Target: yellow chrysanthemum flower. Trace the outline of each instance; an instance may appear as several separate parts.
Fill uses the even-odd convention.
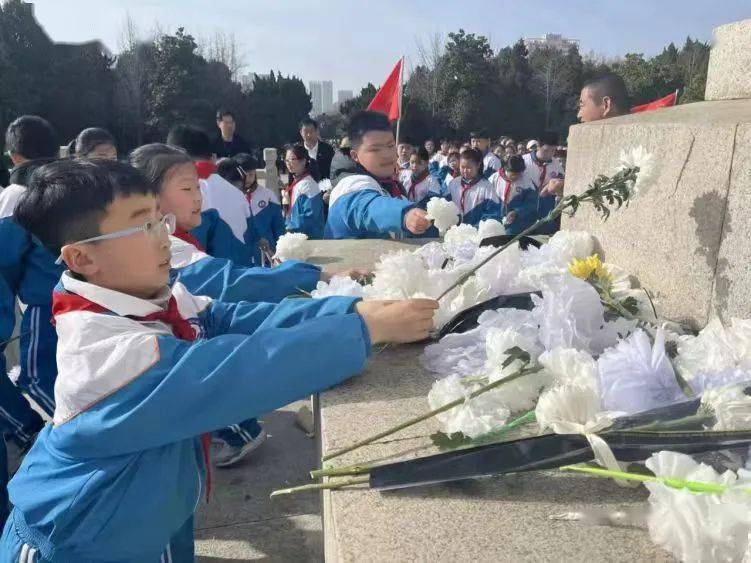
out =
[[[574,259],[569,266],[569,272],[574,276],[583,280],[593,280],[597,281],[604,286],[609,285],[612,281],[612,276],[604,266],[598,255],[596,254],[582,260]]]

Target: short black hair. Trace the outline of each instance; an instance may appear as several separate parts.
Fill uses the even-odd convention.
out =
[[[230,183],[239,182],[244,182],[244,169],[242,172],[237,163],[233,158],[221,158],[217,163],[217,169],[216,173],[225,180]]]
[[[319,123],[314,119],[308,116],[309,117],[305,117],[300,121],[299,128],[301,129],[306,126],[313,126],[317,131],[319,128]]]
[[[460,153],[460,159],[472,160],[481,167],[483,166],[483,154],[477,149],[469,148]]]
[[[559,144],[559,136],[557,132],[553,131],[545,131],[539,137],[538,148],[544,145],[555,146],[557,147]]]
[[[372,131],[387,131],[392,132],[392,128],[387,116],[381,113],[372,111],[365,110],[357,112],[350,117],[347,128],[347,136],[349,137],[351,148],[357,148],[362,142],[364,135]]]
[[[43,158],[55,158],[59,156],[59,147],[55,130],[49,122],[41,117],[34,115],[24,115],[11,122],[5,132],[5,150],[10,153],[17,154],[28,160]]]
[[[39,159],[29,160],[13,168],[9,176],[9,180],[10,184],[15,184],[23,186],[27,186],[34,171],[41,166],[57,160],[56,158],[41,158]]]
[[[508,172],[519,173],[523,172],[526,167],[523,157],[519,155],[511,155],[505,162],[503,166],[504,170]]]
[[[109,144],[116,147],[115,138],[106,130],[102,128],[92,127],[80,132],[75,141],[75,155],[79,157],[85,157],[90,153],[98,146],[104,144]]]
[[[583,89],[588,89],[599,105],[603,97],[609,97],[613,105],[620,114],[629,114],[630,102],[628,91],[625,83],[623,79],[620,75],[613,73],[608,73],[584,83]]]
[[[193,160],[186,152],[179,148],[159,143],[151,143],[137,148],[130,153],[129,159],[131,166],[139,170],[159,191],[167,175],[172,168],[178,165],[187,164],[193,164]]]
[[[482,129],[478,130],[477,130],[470,133],[470,139],[490,139],[490,136],[487,131],[488,130]]]
[[[226,116],[231,116],[235,121],[235,116],[233,112],[229,110],[225,109],[219,109],[216,114],[216,121],[220,121]]]
[[[133,195],[157,195],[157,190],[142,173],[126,163],[102,159],[81,160],[73,159],[62,159],[39,167],[32,175],[27,189],[15,209],[14,216],[16,221],[56,256],[63,245],[100,235],[100,225],[106,214],[108,206],[118,197],[127,197]]]
[[[419,161],[428,162],[430,159],[430,157],[427,151],[428,150],[423,147],[425,146],[420,146],[415,153]]]
[[[169,132],[166,144],[184,149],[191,157],[199,159],[210,159],[213,153],[212,143],[208,135],[203,129],[189,125],[179,125],[172,128]]]
[[[251,155],[247,153],[238,153],[231,158],[236,162],[237,165],[247,172],[252,170],[254,171],[259,168],[259,164],[257,160]]]

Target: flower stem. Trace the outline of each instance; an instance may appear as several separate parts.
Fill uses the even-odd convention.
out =
[[[564,466],[560,468],[563,471],[572,471],[591,474],[604,477],[643,482],[659,482],[667,486],[679,489],[687,489],[693,492],[700,493],[721,494],[727,491],[729,487],[721,484],[686,480],[668,477],[664,477],[610,470],[580,465]],[[740,490],[751,495],[751,488],[741,488]]]
[[[484,386],[471,393],[467,397],[463,397],[450,402],[438,408],[408,420],[402,423],[342,449],[333,452],[322,457],[322,461],[327,461],[350,452],[421,422],[427,420],[462,404],[467,401],[509,382],[513,381],[525,375],[539,371],[537,367],[529,369],[523,368],[506,377]]]
[[[369,483],[369,477],[358,477],[356,478],[347,479],[336,481],[329,481],[325,483],[317,483],[309,484],[288,488],[275,490],[270,495],[271,498],[287,495],[295,494],[301,492],[323,490],[335,490],[350,486]]]

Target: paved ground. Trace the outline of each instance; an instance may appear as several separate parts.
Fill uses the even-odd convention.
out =
[[[304,482],[308,472],[315,464],[314,441],[306,436],[294,423],[295,412],[307,402],[299,402],[264,417],[264,423],[271,436],[248,460],[235,467],[213,470],[213,494],[210,504],[201,506],[196,519],[196,554],[198,563],[217,563],[229,561],[279,561],[314,562],[323,560],[323,540],[319,495],[313,493],[286,497],[272,501],[268,494],[274,489]],[[16,450],[9,444],[12,471],[17,463]]]

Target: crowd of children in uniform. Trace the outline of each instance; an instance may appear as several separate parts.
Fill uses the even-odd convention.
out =
[[[563,169],[555,154],[558,139],[543,135],[522,158],[509,138],[495,151],[484,131],[473,134],[469,146],[397,145],[390,124],[384,115],[365,111],[351,116],[345,148],[328,160],[332,188],[322,190],[319,142],[286,146],[282,157],[289,178],[280,197],[257,182],[255,158],[245,152],[216,161],[206,132],[186,125],[173,128],[165,142],[140,146],[119,162],[115,140],[104,129],[85,129],[71,145],[73,154],[61,159],[53,127],[39,116],[24,116],[11,123],[6,133],[6,148],[12,160],[11,185],[0,192],[0,374],[6,373],[2,351],[13,335],[15,302],[22,304],[20,372],[15,383],[0,375],[0,428],[26,455],[8,489],[11,499],[0,498],[0,519],[7,519],[0,545],[0,561],[192,561],[193,512],[201,498],[210,494],[211,466],[232,466],[266,438],[258,416],[354,376],[363,369],[373,343],[417,341],[427,336],[437,304],[430,299],[366,303],[346,297],[317,300],[286,299],[330,277],[314,265],[290,260],[272,268],[275,243],[284,232],[302,232],[310,238],[394,238],[438,236],[424,209],[431,196],[451,199],[461,211],[462,222],[477,225],[483,218],[503,219],[509,232],[519,232],[550,210],[563,189]],[[5,441],[0,439],[0,492],[6,493]],[[33,399],[53,422],[46,424],[21,393]],[[318,125],[308,119],[301,128],[309,133]]]

